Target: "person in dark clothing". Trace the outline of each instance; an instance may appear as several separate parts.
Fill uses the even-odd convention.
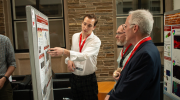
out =
[[[149,11],[141,9],[141,10],[130,11],[125,23],[123,26],[126,37],[126,40],[131,43],[134,47],[126,63],[125,64],[120,77],[117,82],[117,85],[115,86],[115,90],[111,90],[109,94],[110,94],[109,98],[104,99],[107,100],[160,100],[160,73],[161,63],[160,56],[159,52],[157,48],[151,40],[150,34],[152,30],[154,21],[152,15]]]

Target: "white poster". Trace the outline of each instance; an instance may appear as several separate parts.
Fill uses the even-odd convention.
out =
[[[37,27],[38,46],[39,58],[39,66],[40,74],[41,88],[42,92],[43,100],[48,100],[49,96],[50,93],[46,93],[49,91],[50,91],[50,85],[48,85],[52,82],[50,82],[52,77],[51,69],[50,65],[51,66],[49,59],[51,59],[48,57],[50,57],[48,53],[47,55],[47,52],[50,47],[49,44],[50,46],[49,39],[49,34],[48,23],[47,19],[45,19],[41,17],[38,15],[36,15]]]
[[[171,44],[171,26],[165,26],[164,29],[164,90],[168,92],[169,93],[171,93],[171,87],[172,89],[171,84],[171,73],[170,75],[171,71],[171,65],[172,67],[171,62],[171,47],[172,49]]]
[[[164,94],[171,98],[173,100],[180,100],[180,10],[173,10],[175,11],[170,11],[165,13],[164,16]]]
[[[173,25],[172,28],[172,36],[173,34],[172,39],[173,43],[172,44],[172,66],[173,64],[172,71],[173,69],[172,76],[172,94],[176,97],[180,99],[180,90],[179,92],[180,86],[180,25]]]

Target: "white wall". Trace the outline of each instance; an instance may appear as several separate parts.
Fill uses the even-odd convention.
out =
[[[180,9],[180,5],[178,4],[180,4],[180,0],[174,0],[174,10]]]

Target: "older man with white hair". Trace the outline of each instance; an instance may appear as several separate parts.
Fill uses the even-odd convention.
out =
[[[125,23],[123,26],[126,37],[126,40],[131,43],[134,47],[128,59],[125,64],[120,77],[115,88],[115,91],[112,91],[109,98],[106,98],[106,100],[160,100],[160,72],[161,64],[160,55],[158,50],[151,40],[150,34],[152,30],[154,21],[152,14],[147,10],[142,10],[144,9],[140,10],[130,11]]]
[[[123,48],[120,52],[119,56],[117,60],[118,65],[117,70],[114,71],[113,76],[113,77],[115,80],[117,82],[120,76],[121,72],[122,71],[125,64],[130,55],[131,50],[132,52],[133,47],[134,46],[130,43],[126,41],[125,31],[124,33],[123,30],[123,24],[119,26],[116,32],[116,36],[115,37],[117,41],[116,42],[118,46],[123,46]],[[106,97],[106,98],[110,98],[109,97],[112,91],[115,91],[115,88],[114,88],[113,88],[111,92],[110,91]],[[116,83],[115,85],[114,87],[116,86]]]

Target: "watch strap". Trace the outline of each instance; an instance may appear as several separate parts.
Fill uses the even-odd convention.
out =
[[[6,81],[8,81],[8,77],[4,75],[3,77],[7,78],[6,79]]]

